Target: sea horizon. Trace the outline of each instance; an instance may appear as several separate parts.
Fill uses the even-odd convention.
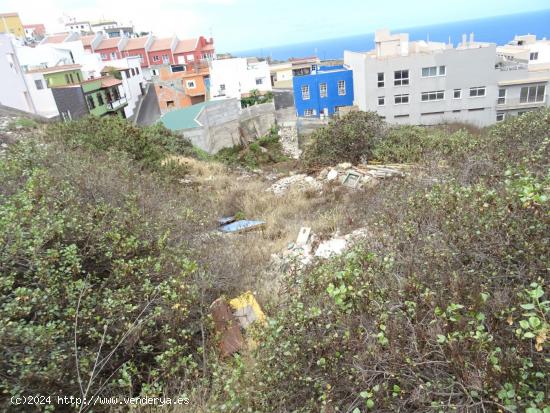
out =
[[[534,34],[539,38],[550,38],[550,8],[545,10],[533,12],[459,21],[439,24],[404,28],[389,28],[392,33],[408,32],[411,41],[420,40],[427,40],[441,42],[450,42],[455,46],[460,43],[463,34],[469,35],[474,32],[474,40],[502,45],[507,43],[513,39],[515,35]],[[270,58],[277,61],[282,61],[292,58],[316,55],[322,60],[342,59],[344,50],[348,50],[357,52],[371,50],[374,46],[374,31],[363,34],[325,39],[299,43],[265,47],[231,52],[236,57],[249,57]]]

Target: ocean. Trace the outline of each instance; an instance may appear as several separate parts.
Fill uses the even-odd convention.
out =
[[[449,38],[455,46],[460,42],[463,34],[474,33],[474,40],[496,43],[500,45],[508,43],[515,35],[531,33],[536,34],[537,38],[550,37],[550,9],[542,11],[457,22],[410,28],[389,28],[393,33],[408,32],[410,40],[428,40],[442,42],[448,42]],[[319,40],[303,43],[260,48],[231,53],[235,56],[248,57],[269,57],[275,60],[286,60],[292,57],[302,57],[316,55],[322,60],[343,58],[343,50],[360,51],[366,51],[374,48],[374,32],[361,35],[338,38]]]

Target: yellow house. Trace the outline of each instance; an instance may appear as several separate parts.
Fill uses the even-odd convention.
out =
[[[11,33],[18,37],[25,37],[24,29],[20,18],[18,13],[0,13],[0,33]]]

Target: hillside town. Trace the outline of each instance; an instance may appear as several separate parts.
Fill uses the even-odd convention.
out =
[[[293,58],[283,62],[257,57],[233,57],[228,54],[216,54],[214,39],[200,35],[194,38],[158,37],[150,33],[136,33],[133,27],[113,21],[66,21],[64,33],[48,33],[43,24],[22,24],[17,13],[2,13],[0,23],[0,71],[1,75],[0,104],[51,119],[70,120],[87,116],[120,116],[142,125],[160,122],[208,152],[237,144],[243,140],[238,125],[243,110],[256,104],[269,106],[245,117],[258,118],[256,131],[244,139],[262,136],[271,126],[271,122],[292,123],[304,118],[312,125],[325,123],[327,119],[353,110],[376,111],[387,123],[429,125],[450,122],[464,122],[479,126],[486,126],[549,104],[550,58],[550,41],[531,34],[516,36],[506,45],[475,41],[473,33],[464,36],[458,45],[422,40],[410,40],[407,33],[393,34],[386,29],[375,32],[375,49],[364,52],[346,51],[340,61],[322,61],[316,56]],[[221,117],[210,116],[203,124],[195,120],[208,109],[225,115]],[[213,126],[218,130],[217,136],[211,136]]]

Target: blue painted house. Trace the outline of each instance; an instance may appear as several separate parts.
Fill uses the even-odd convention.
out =
[[[353,93],[353,81],[352,70],[348,69],[341,65],[336,66],[320,66],[316,70],[312,70],[310,74],[300,75],[294,75],[293,80],[293,88],[295,105],[298,117],[318,117],[322,114],[331,116],[338,111],[340,107],[349,106],[353,105],[354,96]]]

